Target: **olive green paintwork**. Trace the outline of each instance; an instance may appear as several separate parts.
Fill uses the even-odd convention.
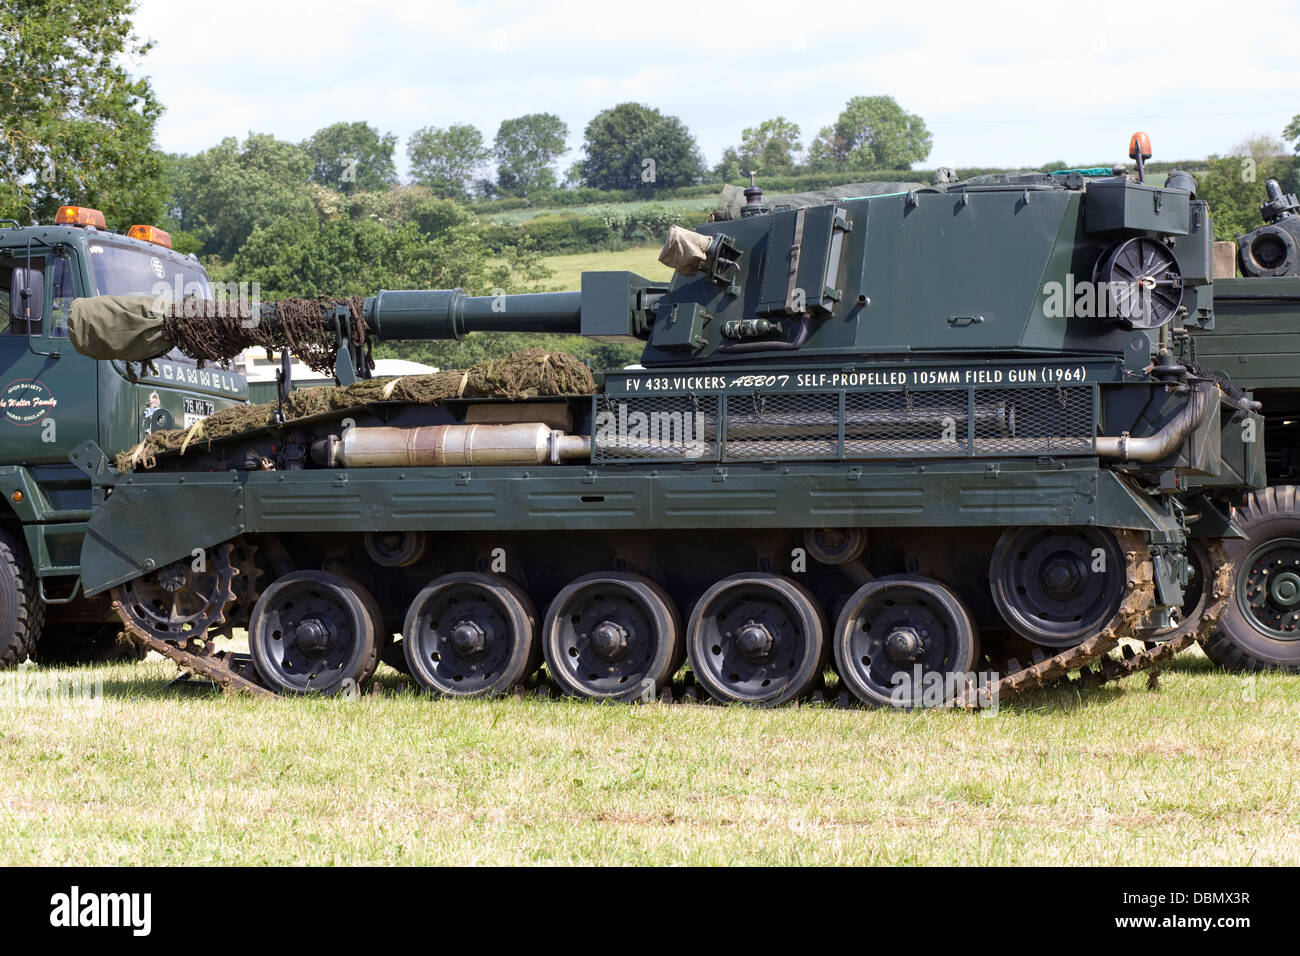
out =
[[[121,362],[94,361],[73,349],[66,335],[52,335],[54,270],[45,267],[44,313],[39,333],[10,335],[7,309],[0,316],[0,401],[0,490],[14,517],[20,522],[39,577],[77,576],[82,538],[92,507],[90,482],[69,461],[69,452],[88,439],[113,453],[136,444],[149,428],[185,424],[189,399],[191,415],[247,401],[247,390],[242,376],[218,370],[199,370],[191,363],[159,359],[156,374],[145,374],[132,384]],[[66,255],[74,297],[95,294],[90,261],[90,243],[104,241],[179,262],[201,273],[201,266],[159,246],[113,234],[71,226],[0,227],[0,258],[25,263],[30,239],[34,261]]]
[[[547,531],[671,529],[718,530],[741,527],[916,526],[977,527],[1000,523],[1013,514],[1018,524],[1105,525],[1177,534],[1177,524],[1123,477],[1089,461],[1058,461],[1045,468],[1034,462],[938,462],[905,466],[725,465],[599,469],[576,466],[540,466],[535,469],[489,468],[371,469],[128,475],[115,482],[109,502],[92,517],[82,557],[85,588],[90,595],[248,531],[290,533],[309,527],[316,532],[356,533],[377,530],[486,531],[508,528]],[[155,520],[160,508],[184,519]]]
[[[865,390],[930,387],[950,370],[964,403],[994,370],[1053,397],[1065,383],[1088,394],[1086,431],[1069,450],[1000,457],[978,454],[972,438],[953,456],[908,459],[640,461],[508,468],[394,468],[163,472],[118,475],[98,470],[107,497],[92,517],[81,560],[87,593],[95,593],[244,533],[428,531],[725,530],[739,528],[1097,526],[1146,530],[1155,542],[1181,542],[1175,497],[1217,482],[1251,480],[1261,453],[1222,436],[1232,413],[1219,407],[1167,460],[1136,465],[1098,462],[1093,433],[1151,435],[1180,413],[1187,398],[1150,374],[1159,336],[1101,318],[1054,314],[1045,306],[1050,284],[1091,279],[1094,266],[1112,244],[1137,235],[1172,240],[1191,292],[1176,323],[1207,325],[1209,215],[1185,192],[1109,182],[1091,213],[1081,179],[1069,188],[1043,182],[993,188],[939,189],[860,199],[700,226],[724,254],[694,277],[677,274],[667,289],[628,273],[587,273],[580,292],[473,298],[457,290],[381,292],[366,302],[366,321],[377,339],[458,338],[472,330],[576,331],[592,337],[645,339],[644,369],[606,374],[605,394],[616,400],[642,394],[761,401],[769,376],[794,395],[839,387],[830,376],[846,372]],[[738,349],[733,323],[767,319],[787,348]],[[592,434],[595,407],[576,428]],[[93,448],[85,448],[87,468],[95,472]]]
[[[1215,328],[1213,333],[1199,332],[1195,334],[1197,359],[1203,366],[1223,372],[1235,384],[1248,390],[1275,389],[1295,390],[1300,384],[1300,277],[1217,279],[1214,283]]]

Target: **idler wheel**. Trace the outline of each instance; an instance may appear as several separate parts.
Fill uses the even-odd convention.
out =
[[[472,572],[457,572],[440,577],[423,589],[412,601],[405,620],[402,644],[409,673],[423,689],[444,696],[473,696],[506,694],[536,669],[536,610],[524,590],[513,581],[496,575]]]
[[[714,584],[698,599],[687,628],[687,653],[698,682],[719,701],[777,706],[807,694],[819,679],[825,664],[825,630],[822,613],[814,597],[800,584],[782,576],[758,573],[733,575]]]
[[[548,609],[543,626],[543,649],[549,673],[569,695],[602,699],[631,699],[654,696],[670,680],[682,661],[681,623],[675,605],[664,590],[648,578],[628,573],[600,572],[579,577],[559,592]]]
[[[832,648],[838,673],[851,692],[863,702],[908,707],[945,703],[964,692],[962,678],[972,670],[979,656],[978,631],[968,610],[958,596],[940,582],[920,576],[890,575],[865,584],[848,599],[835,625]],[[937,697],[934,688],[943,688]]]
[[[1058,648],[1070,647],[1100,631],[1117,613],[1123,599],[1126,581],[1126,562],[1115,535],[1107,529],[1087,528],[1024,527],[1005,531],[994,548],[990,566],[990,583],[993,599],[1006,623],[1024,638],[1044,646]]]

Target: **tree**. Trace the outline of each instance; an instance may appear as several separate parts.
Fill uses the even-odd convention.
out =
[[[1300,153],[1300,115],[1296,115],[1283,131],[1283,135],[1286,140],[1293,142],[1294,146],[1296,152]]]
[[[822,128],[810,149],[810,164],[817,168],[831,168],[838,166],[854,169],[905,169],[929,156],[933,139],[921,117],[907,113],[890,96],[858,97],[850,100],[833,126]]]
[[[200,235],[203,253],[229,259],[257,227],[281,218],[304,215],[313,209],[307,186],[313,167],[312,159],[300,145],[282,141],[268,134],[251,133],[242,145],[233,136],[192,157],[174,157],[173,190],[171,205],[174,217],[183,230]]]
[[[608,190],[682,186],[697,183],[703,178],[704,164],[695,140],[680,119],[637,103],[625,103],[600,112],[585,128],[584,157],[580,166],[582,182],[586,186]]]
[[[496,135],[493,152],[498,161],[497,174],[497,186],[502,193],[522,196],[538,190],[555,188],[556,176],[553,164],[565,150],[568,133],[567,125],[556,115],[548,113],[535,113],[503,121]]]
[[[161,156],[152,146],[155,125],[162,109],[147,78],[131,78],[123,62],[143,55],[152,47],[135,36],[130,18],[134,0],[27,0],[20,4],[0,4],[0,216],[27,221],[51,221],[59,205],[72,202],[102,209],[111,228],[158,221],[164,198]]]
[[[470,124],[454,124],[446,128],[424,127],[414,132],[408,141],[408,155],[414,179],[440,197],[460,199],[467,198],[473,189],[477,171],[491,155],[479,130]]]
[[[398,183],[393,158],[397,137],[391,133],[381,135],[378,130],[364,122],[339,122],[318,130],[302,146],[313,161],[312,181],[347,193],[385,189]]]
[[[739,147],[728,147],[714,170],[715,178],[725,182],[746,179],[750,170],[769,175],[789,174],[798,162],[798,154],[801,150],[799,125],[779,116],[742,131],[742,141]]]
[[[453,230],[435,239],[424,237],[413,223],[391,229],[375,221],[342,218],[325,220],[311,216],[279,219],[256,229],[236,255],[229,270],[241,280],[259,282],[263,298],[366,295],[383,288],[467,288],[485,292],[486,253],[476,236],[466,230]]]
[[[1259,135],[1247,139],[1236,145],[1227,156],[1212,155],[1207,161],[1207,170],[1198,174],[1198,198],[1207,200],[1216,239],[1229,240],[1262,225],[1259,208],[1266,198],[1264,183],[1271,178],[1278,179],[1285,192],[1297,189],[1296,164],[1286,153],[1286,145],[1272,136]]]

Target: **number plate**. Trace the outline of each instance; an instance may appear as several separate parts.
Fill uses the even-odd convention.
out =
[[[187,397],[183,400],[184,418],[184,423],[187,428],[213,414],[215,410],[214,401]]]

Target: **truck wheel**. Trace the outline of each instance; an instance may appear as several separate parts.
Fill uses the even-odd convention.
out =
[[[121,622],[104,623],[51,625],[45,629],[31,655],[33,660],[42,665],[63,666],[121,661],[142,661],[148,652],[148,648],[124,634]]]
[[[1266,488],[1248,495],[1244,506],[1236,512],[1237,525],[1247,537],[1222,541],[1229,560],[1234,563],[1234,589],[1222,618],[1202,643],[1206,656],[1229,671],[1256,671],[1274,669],[1300,673],[1300,489],[1291,485]]]
[[[35,576],[28,560],[26,549],[20,537],[5,529],[0,531],[0,669],[12,668],[25,661],[34,649],[44,619],[45,605],[38,597]]]

